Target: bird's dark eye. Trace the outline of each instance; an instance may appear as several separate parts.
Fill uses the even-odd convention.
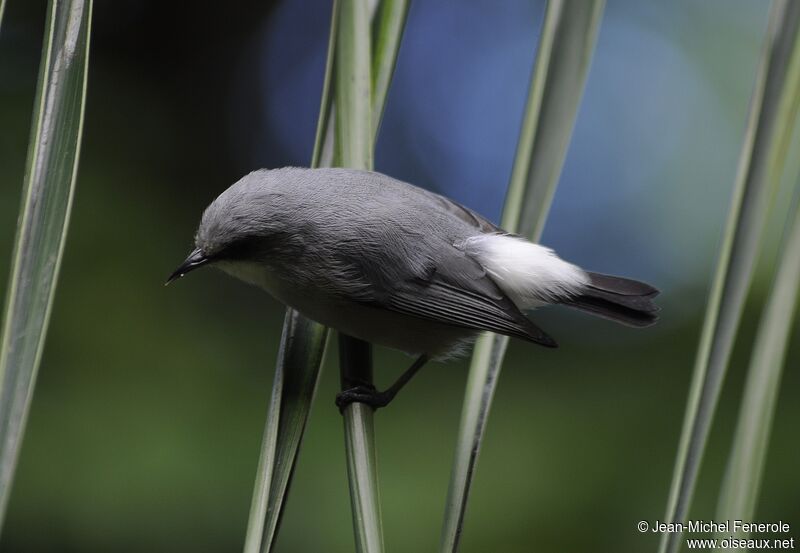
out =
[[[252,236],[245,236],[234,240],[222,248],[214,257],[226,260],[234,260],[251,259],[257,256],[259,248],[259,241],[258,237]]]

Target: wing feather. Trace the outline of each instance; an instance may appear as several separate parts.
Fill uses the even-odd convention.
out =
[[[520,338],[549,347],[556,347],[556,342],[540,328],[527,318],[507,298],[495,299],[436,280],[429,282],[420,282],[397,289],[389,297],[384,307],[401,313],[456,326],[477,330],[485,330]]]

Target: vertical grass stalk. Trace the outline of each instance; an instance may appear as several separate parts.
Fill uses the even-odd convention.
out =
[[[505,230],[522,233],[535,241],[539,239],[561,171],[583,91],[604,7],[604,0],[550,0],[547,6],[514,163],[501,223]],[[444,518],[440,550],[444,553],[457,552],[462,530],[470,487],[500,369],[508,342],[508,337],[485,333],[477,341],[470,367]]]
[[[345,449],[346,453],[356,551],[361,553],[383,552],[383,535],[377,474],[377,462],[374,432],[374,413],[371,407],[361,403],[352,403],[345,408],[343,415],[345,434]],[[364,341],[340,334],[339,341],[341,376],[342,389],[347,389],[366,382],[371,383],[373,379],[371,345]]]
[[[366,0],[338,0],[338,30],[335,47],[333,80],[334,88],[334,102],[337,114],[335,125],[335,144],[336,160],[338,165],[354,168],[371,170],[373,164],[372,111],[371,38],[369,10]]]
[[[373,164],[374,134],[372,123],[372,92],[370,19],[367,0],[339,0],[339,32],[337,36],[334,73],[336,118],[335,125],[335,157],[337,165],[361,169],[371,169]],[[346,452],[356,549],[360,553],[374,553],[383,551],[383,536],[380,512],[373,419],[373,410],[364,404],[353,403],[343,409]],[[343,389],[350,387],[355,383],[372,383],[371,344],[340,334],[339,338],[341,378]]]
[[[785,236],[778,256],[778,266],[756,337],[746,380],[736,429],[720,496],[717,520],[753,520],[766,457],[770,433],[788,341],[796,308],[800,278],[800,182],[794,186],[793,218],[790,210]],[[800,34],[795,26],[791,53],[787,71],[787,85],[789,90],[783,101],[796,104],[778,112],[790,113],[796,127],[797,96],[800,89],[791,90],[800,78]]]
[[[800,281],[800,209],[796,206],[793,221],[789,228],[767,304],[757,334],[739,413],[739,417],[720,498],[717,520],[737,520],[752,521],[754,517],[769,441],[770,433],[789,337],[796,308]],[[747,534],[740,534],[735,536],[743,540]]]
[[[324,150],[333,150],[333,136],[331,124],[333,120],[333,96],[331,86],[333,71],[336,39],[338,32],[338,0],[333,0],[328,44],[326,58],[326,63],[320,102],[320,107],[310,168],[315,168],[329,166],[329,163],[322,162]]]
[[[375,144],[397,58],[408,10],[408,0],[382,0],[378,3],[369,3],[364,0],[341,0],[341,31],[336,48],[336,82],[335,103],[338,116],[335,124],[338,165],[372,170]],[[377,460],[374,439],[373,410],[364,404],[352,403],[344,409],[345,442],[356,548],[358,552],[370,553],[383,551],[383,535],[377,474]],[[373,381],[371,344],[340,334],[339,344],[340,350],[341,384],[344,389]],[[367,16],[368,11],[372,11],[372,34]]]
[[[389,88],[393,75],[397,57],[409,7],[409,0],[381,0],[372,24],[372,92],[373,98],[372,123],[374,131],[373,140],[377,138]]]
[[[750,283],[770,202],[783,170],[800,94],[796,52],[800,19],[800,3],[784,0],[775,0],[772,5],[764,50],[755,81],[745,137],[740,159],[729,215],[707,309],[688,400],[665,518],[666,522],[683,522],[687,519],[696,482],[716,406],[727,369]],[[680,533],[663,533],[659,553],[674,553],[680,548]]]
[[[5,7],[5,0],[0,0],[0,32],[2,29],[2,24]]]
[[[48,11],[26,169],[22,206],[17,231],[0,343],[0,524],[4,517],[45,338],[64,246],[77,171],[84,115],[92,0],[51,0]]]
[[[316,389],[329,329],[320,324],[305,318],[293,309],[287,309],[276,367],[271,399],[265,428],[244,548],[245,553],[270,552],[274,546],[283,509]]]

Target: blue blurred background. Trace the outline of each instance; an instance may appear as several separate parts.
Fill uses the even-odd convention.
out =
[[[1,550],[12,552],[236,551],[241,548],[284,309],[268,296],[213,271],[200,272],[166,290],[161,283],[187,252],[202,209],[233,181],[254,168],[309,164],[318,109],[330,13],[325,0],[179,4],[139,0],[96,0],[84,145],[69,237],[55,307]],[[499,386],[467,516],[462,551],[653,551],[658,538],[636,532],[636,522],[663,515],[704,306],[731,192],[769,6],[767,0],[608,1],[574,136],[542,242],[586,268],[647,280],[662,289],[663,322],[642,332],[554,309],[536,318],[562,345],[555,353],[513,342]],[[495,220],[500,218],[545,4],[530,0],[413,1],[376,153],[376,169],[450,196]],[[388,551],[432,551],[438,538],[466,375],[466,362],[432,365],[387,409],[377,415],[380,481]],[[332,401],[338,383],[334,344],[329,353],[277,546],[279,551],[350,551],[353,547],[341,421]],[[0,39],[0,259],[9,261],[18,210],[45,10],[44,0],[9,0]],[[797,438],[800,340],[794,329],[757,518],[800,524]],[[763,258],[701,476],[693,518],[712,518],[754,329],[769,282],[772,258]],[[379,383],[389,383],[409,361],[399,352],[376,350]],[[779,201],[768,235],[777,240],[781,222]],[[787,174],[796,175],[800,160],[794,144]],[[0,269],[3,290],[9,271]]]

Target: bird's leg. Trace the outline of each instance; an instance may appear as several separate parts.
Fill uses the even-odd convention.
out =
[[[343,412],[345,407],[350,404],[355,402],[362,403],[369,405],[374,409],[384,407],[390,403],[396,395],[430,359],[427,353],[419,356],[405,372],[388,388],[384,391],[378,391],[372,384],[364,385],[360,385],[343,391],[337,394],[335,402],[341,412]]]

